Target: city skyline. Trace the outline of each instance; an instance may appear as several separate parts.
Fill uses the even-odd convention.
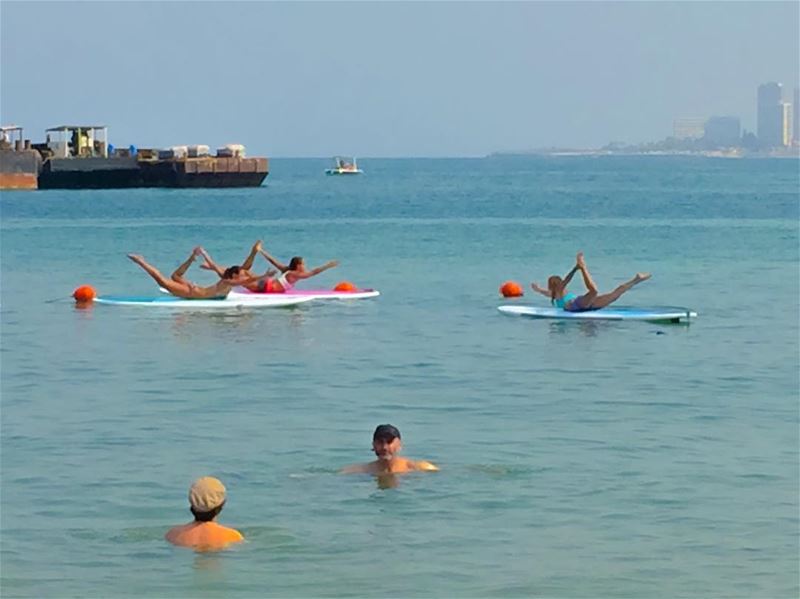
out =
[[[775,148],[796,146],[800,140],[797,115],[799,87],[794,87],[793,102],[788,102],[781,83],[771,81],[760,84],[757,89],[756,102],[756,130],[742,129],[740,115],[713,115],[705,117],[679,117],[673,120],[673,130],[672,137],[676,139],[698,139],[707,138],[721,146],[735,146],[734,140],[741,142],[741,135],[754,134],[763,148]]]

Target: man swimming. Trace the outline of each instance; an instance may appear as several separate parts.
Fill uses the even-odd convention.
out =
[[[206,476],[196,480],[190,488],[189,495],[190,509],[195,518],[193,522],[174,527],[166,533],[165,539],[173,544],[184,547],[191,547],[199,551],[213,551],[223,549],[233,543],[243,542],[244,538],[240,532],[234,529],[220,525],[215,521],[225,504],[226,498],[226,490],[222,482],[215,478]]]
[[[201,246],[196,246],[187,260],[178,267],[172,274],[170,278],[165,277],[161,272],[151,265],[140,255],[128,254],[128,257],[142,268],[162,287],[175,296],[187,299],[218,299],[225,298],[234,286],[251,284],[261,278],[242,271],[241,266],[233,266],[226,269],[220,274],[220,280],[213,285],[205,287],[198,286],[184,277],[185,273],[198,256],[202,256],[207,260],[211,260],[206,251]]]
[[[372,446],[377,459],[372,462],[345,467],[340,472],[344,474],[351,474],[356,473],[380,475],[404,473],[414,471],[438,471],[439,467],[427,461],[416,461],[397,455],[402,448],[401,435],[397,428],[389,424],[381,424],[374,430]]]

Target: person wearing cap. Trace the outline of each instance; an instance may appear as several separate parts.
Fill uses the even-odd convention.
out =
[[[243,535],[237,530],[220,525],[215,521],[226,501],[226,490],[222,482],[215,478],[206,476],[198,479],[191,486],[188,494],[191,512],[194,516],[194,521],[187,524],[174,527],[166,533],[165,539],[173,544],[184,547],[191,547],[201,551],[210,551],[222,549],[230,544],[244,541]]]
[[[372,462],[345,467],[341,472],[346,474],[357,473],[380,475],[404,473],[414,471],[438,471],[439,467],[427,461],[415,461],[398,455],[402,448],[401,435],[398,429],[391,424],[381,424],[374,430],[372,447],[377,459]]]

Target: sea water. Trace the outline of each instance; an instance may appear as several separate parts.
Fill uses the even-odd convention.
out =
[[[798,162],[790,160],[726,160],[660,157],[361,160],[363,177],[325,177],[323,160],[273,160],[266,184],[256,189],[2,192],[2,407],[1,584],[2,597],[258,597],[375,596],[482,597],[798,597]],[[338,258],[340,266],[301,285],[328,288],[343,280],[382,291],[372,300],[304,304],[292,309],[203,312],[103,306],[77,310],[68,295],[80,284],[91,284],[102,294],[157,295],[156,285],[125,253],[137,252],[168,274],[200,243],[222,264],[240,263],[256,240],[282,261],[301,254],[310,267]],[[495,309],[503,303],[547,305],[528,285],[570,270],[580,249],[601,289],[609,290],[641,270],[654,275],[620,300],[619,306],[687,306],[700,314],[690,326],[627,322],[549,322],[507,317]],[[221,522],[241,529],[248,542],[229,551],[204,555],[169,545],[162,537],[170,526],[189,521],[187,490],[194,477],[219,476],[229,491]],[[371,460],[371,432],[383,422],[402,430],[405,456],[434,461],[442,471],[405,475],[389,486],[366,476],[339,476],[341,466]],[[508,279],[528,288],[524,298],[504,301],[497,288]],[[214,278],[195,266],[188,276],[205,284]]]

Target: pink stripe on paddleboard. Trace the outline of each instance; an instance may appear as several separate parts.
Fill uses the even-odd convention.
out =
[[[255,292],[240,288],[236,288],[235,291],[240,294],[263,295],[303,296],[313,295],[317,296],[334,295],[354,294],[368,292],[372,292],[374,289],[358,289],[351,291],[339,291],[323,289],[317,290],[310,290],[306,289],[300,290],[295,289],[287,292],[277,293],[265,293]]]

